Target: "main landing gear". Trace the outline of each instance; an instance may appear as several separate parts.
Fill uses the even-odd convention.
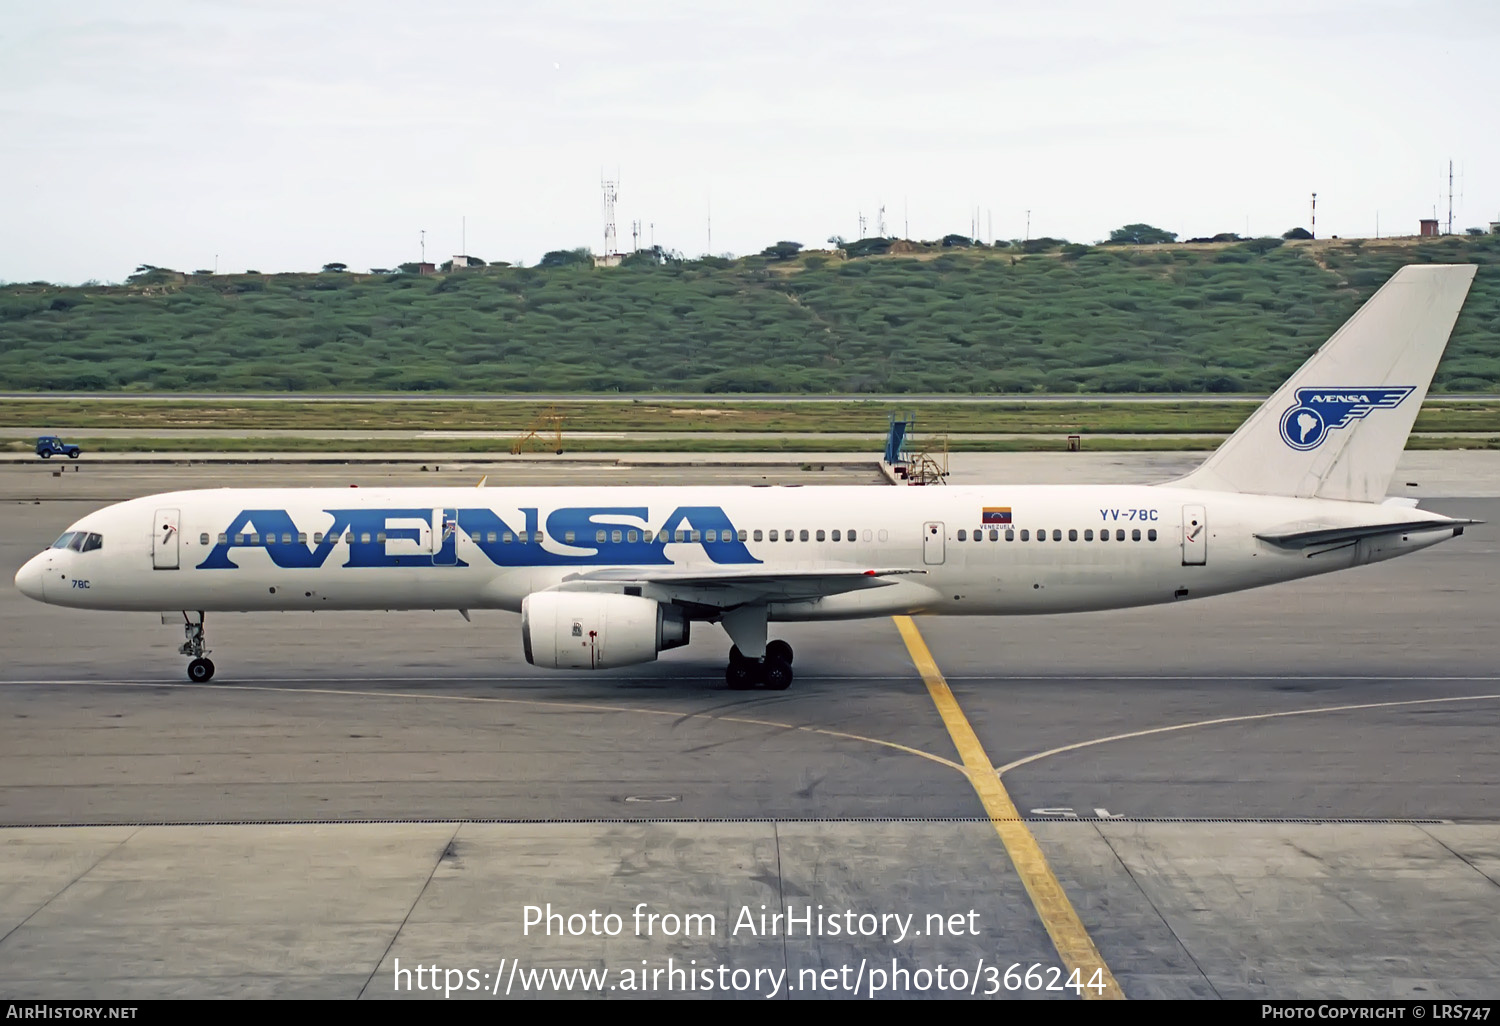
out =
[[[731,648],[725,676],[731,690],[749,690],[760,684],[769,690],[786,690],[793,680],[791,647],[784,641],[777,640],[767,643],[766,654],[761,660],[745,656],[736,645]]]
[[[205,657],[209,651],[205,645],[204,613],[200,611],[195,614],[184,611],[184,632],[186,640],[179,650],[181,654],[192,657],[187,668],[187,676],[193,683],[205,683],[213,677],[215,670],[213,662]]]
[[[725,611],[719,620],[734,644],[730,649],[726,680],[731,690],[747,690],[762,684],[767,690],[786,690],[793,680],[792,666],[793,654],[791,646],[783,640],[766,640],[768,612],[764,606],[748,606]]]

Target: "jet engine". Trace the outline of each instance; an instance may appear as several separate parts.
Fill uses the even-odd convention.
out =
[[[638,596],[610,593],[576,592],[537,592],[524,598],[521,609],[523,642],[526,660],[537,667],[598,669],[654,661],[660,651],[688,644],[690,625],[683,608]]]

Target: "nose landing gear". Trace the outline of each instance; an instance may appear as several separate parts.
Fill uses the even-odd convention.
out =
[[[178,649],[181,654],[192,657],[187,668],[187,675],[190,681],[197,683],[205,683],[213,677],[215,670],[213,662],[205,657],[209,651],[205,645],[204,614],[201,610],[195,614],[184,611],[184,627],[185,643]]]

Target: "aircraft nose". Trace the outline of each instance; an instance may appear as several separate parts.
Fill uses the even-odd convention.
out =
[[[38,601],[45,601],[44,592],[44,585],[46,554],[39,554],[31,559],[20,568],[15,576],[16,587],[23,595]]]

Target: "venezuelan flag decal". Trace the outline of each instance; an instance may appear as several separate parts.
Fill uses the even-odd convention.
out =
[[[1012,507],[984,507],[982,511],[982,524],[987,525],[1003,526],[1012,524]]]

